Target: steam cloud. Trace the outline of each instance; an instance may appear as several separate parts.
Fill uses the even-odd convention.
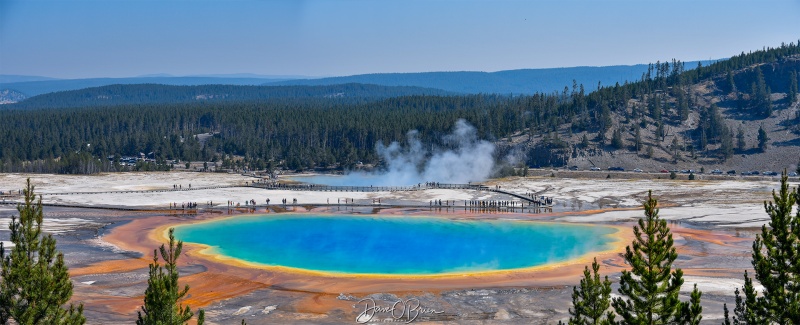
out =
[[[398,142],[394,142],[385,147],[382,143],[377,143],[376,150],[386,163],[386,170],[374,173],[352,173],[346,176],[347,182],[352,185],[399,186],[415,185],[419,183],[431,182],[450,183],[466,183],[486,180],[492,173],[495,165],[493,155],[496,147],[488,141],[478,139],[476,129],[465,121],[460,119],[456,123],[453,132],[443,138],[444,142],[452,145],[452,149],[444,149],[430,152],[424,148],[418,136],[418,132],[414,130],[407,132],[408,145],[404,147]]]

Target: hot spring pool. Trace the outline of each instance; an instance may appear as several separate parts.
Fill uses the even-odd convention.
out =
[[[614,240],[611,235],[618,230],[611,227],[552,223],[509,221],[467,221],[430,217],[324,215],[272,215],[234,217],[210,222],[176,226],[175,236],[184,242],[209,245],[214,253],[250,262],[272,266],[282,266],[308,270],[351,274],[428,275],[447,273],[507,270],[531,267],[571,259],[590,252],[608,249]]]

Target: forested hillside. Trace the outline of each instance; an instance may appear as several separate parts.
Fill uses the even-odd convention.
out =
[[[0,109],[31,109],[122,105],[137,104],[162,104],[233,101],[256,101],[282,98],[285,99],[310,100],[327,98],[352,102],[410,95],[449,95],[447,91],[415,87],[393,87],[359,84],[344,84],[328,86],[248,86],[226,85],[177,86],[154,84],[123,85],[122,84],[76,90],[50,93],[29,98],[13,105],[2,106]]]
[[[401,96],[362,102],[343,101],[336,98],[272,98],[248,101],[194,102],[167,104],[135,104],[35,110],[12,109],[1,111],[0,126],[0,167],[2,171],[81,172],[119,169],[104,157],[149,154],[161,162],[174,159],[216,161],[259,169],[278,166],[293,169],[324,167],[349,169],[358,162],[378,163],[375,147],[377,142],[403,141],[408,130],[419,129],[422,142],[429,146],[445,146],[437,140],[461,117],[477,127],[480,137],[495,141],[499,148],[498,155],[514,152],[523,153],[528,165],[623,165],[629,169],[640,163],[650,167],[692,164],[747,164],[753,161],[767,161],[772,169],[795,163],[800,152],[800,116],[797,104],[797,72],[800,68],[800,47],[795,43],[749,53],[743,53],[727,60],[690,70],[680,61],[651,64],[638,82],[601,86],[598,91],[587,93],[582,85],[574,83],[560,92],[525,96],[475,95],[448,96],[428,95]],[[136,100],[145,100],[148,94],[142,94]]]
[[[358,161],[376,161],[375,144],[379,141],[402,140],[408,130],[419,129],[423,140],[429,142],[446,132],[458,118],[465,118],[478,126],[481,137],[491,137],[495,134],[507,134],[523,126],[524,107],[534,98],[510,99],[505,97],[476,95],[463,97],[419,96],[398,97],[372,103],[354,104],[328,99],[299,101],[292,99],[251,102],[239,102],[141,105],[41,110],[9,110],[1,112],[0,135],[4,139],[0,154],[4,171],[18,170],[22,167],[45,171],[61,165],[57,157],[87,160],[114,155],[135,155],[152,152],[160,160],[222,160],[236,155],[246,157],[245,161],[260,169],[270,164],[296,168],[335,165],[350,167]],[[196,134],[214,133],[201,147]],[[31,165],[23,162],[41,160]]]
[[[683,168],[723,167],[744,170],[779,170],[796,166],[800,152],[800,114],[797,101],[797,74],[800,69],[800,47],[793,43],[776,48],[741,54],[709,66],[687,71],[680,61],[653,64],[641,81],[634,83],[605,87],[585,97],[574,90],[564,103],[574,115],[569,122],[549,130],[529,130],[525,134],[519,133],[506,145],[532,148],[533,154],[528,156],[532,164],[550,165],[569,164],[582,168],[620,166],[630,169],[640,167],[652,170]]]

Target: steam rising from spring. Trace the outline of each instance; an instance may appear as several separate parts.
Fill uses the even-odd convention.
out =
[[[397,142],[393,142],[387,146],[379,142],[375,147],[385,164],[385,169],[374,173],[354,172],[341,177],[321,176],[305,177],[303,181],[312,183],[332,185],[359,186],[408,186],[428,182],[451,183],[466,183],[486,180],[494,170],[495,163],[493,155],[495,151],[495,145],[487,141],[478,139],[476,129],[464,120],[457,120],[453,132],[442,139],[451,149],[427,150],[419,139],[418,132],[414,130],[407,132],[407,144],[404,146]]]
[[[484,180],[488,178],[494,167],[493,155],[495,148],[492,143],[482,140],[478,140],[476,129],[465,121],[460,119],[456,123],[452,134],[445,136],[444,142],[454,145],[453,149],[437,151],[430,154],[424,148],[418,137],[417,131],[408,131],[408,146],[404,148],[397,142],[393,142],[388,146],[378,143],[377,150],[387,164],[387,170],[379,174],[379,178],[385,185],[412,184],[428,182],[453,183],[465,183]]]

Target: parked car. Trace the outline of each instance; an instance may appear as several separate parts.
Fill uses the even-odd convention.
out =
[[[788,174],[789,177],[795,177],[799,175],[795,172],[791,172],[789,173]]]
[[[689,170],[680,170],[680,173],[688,174],[689,172]]]
[[[572,165],[574,166],[571,166],[570,165],[569,170],[573,170],[574,171],[578,170],[578,166]]]
[[[720,174],[724,173],[722,171],[718,169],[715,169],[711,171],[711,174]]]
[[[632,171],[639,173],[641,173],[644,171],[641,169],[637,168]]]
[[[755,171],[750,171],[750,175],[759,175],[761,174],[760,171],[754,170]]]
[[[767,176],[776,176],[779,174],[776,172],[769,171],[765,171],[761,174]]]
[[[669,173],[669,171],[665,169],[660,170],[661,173]]]
[[[736,171],[734,170],[730,170],[726,172],[728,175],[735,175],[736,173]]]
[[[624,168],[620,167],[609,167],[608,170],[611,171],[624,171]]]
[[[601,169],[601,168],[594,166],[596,167],[591,167],[590,170],[593,171],[600,171]]]

